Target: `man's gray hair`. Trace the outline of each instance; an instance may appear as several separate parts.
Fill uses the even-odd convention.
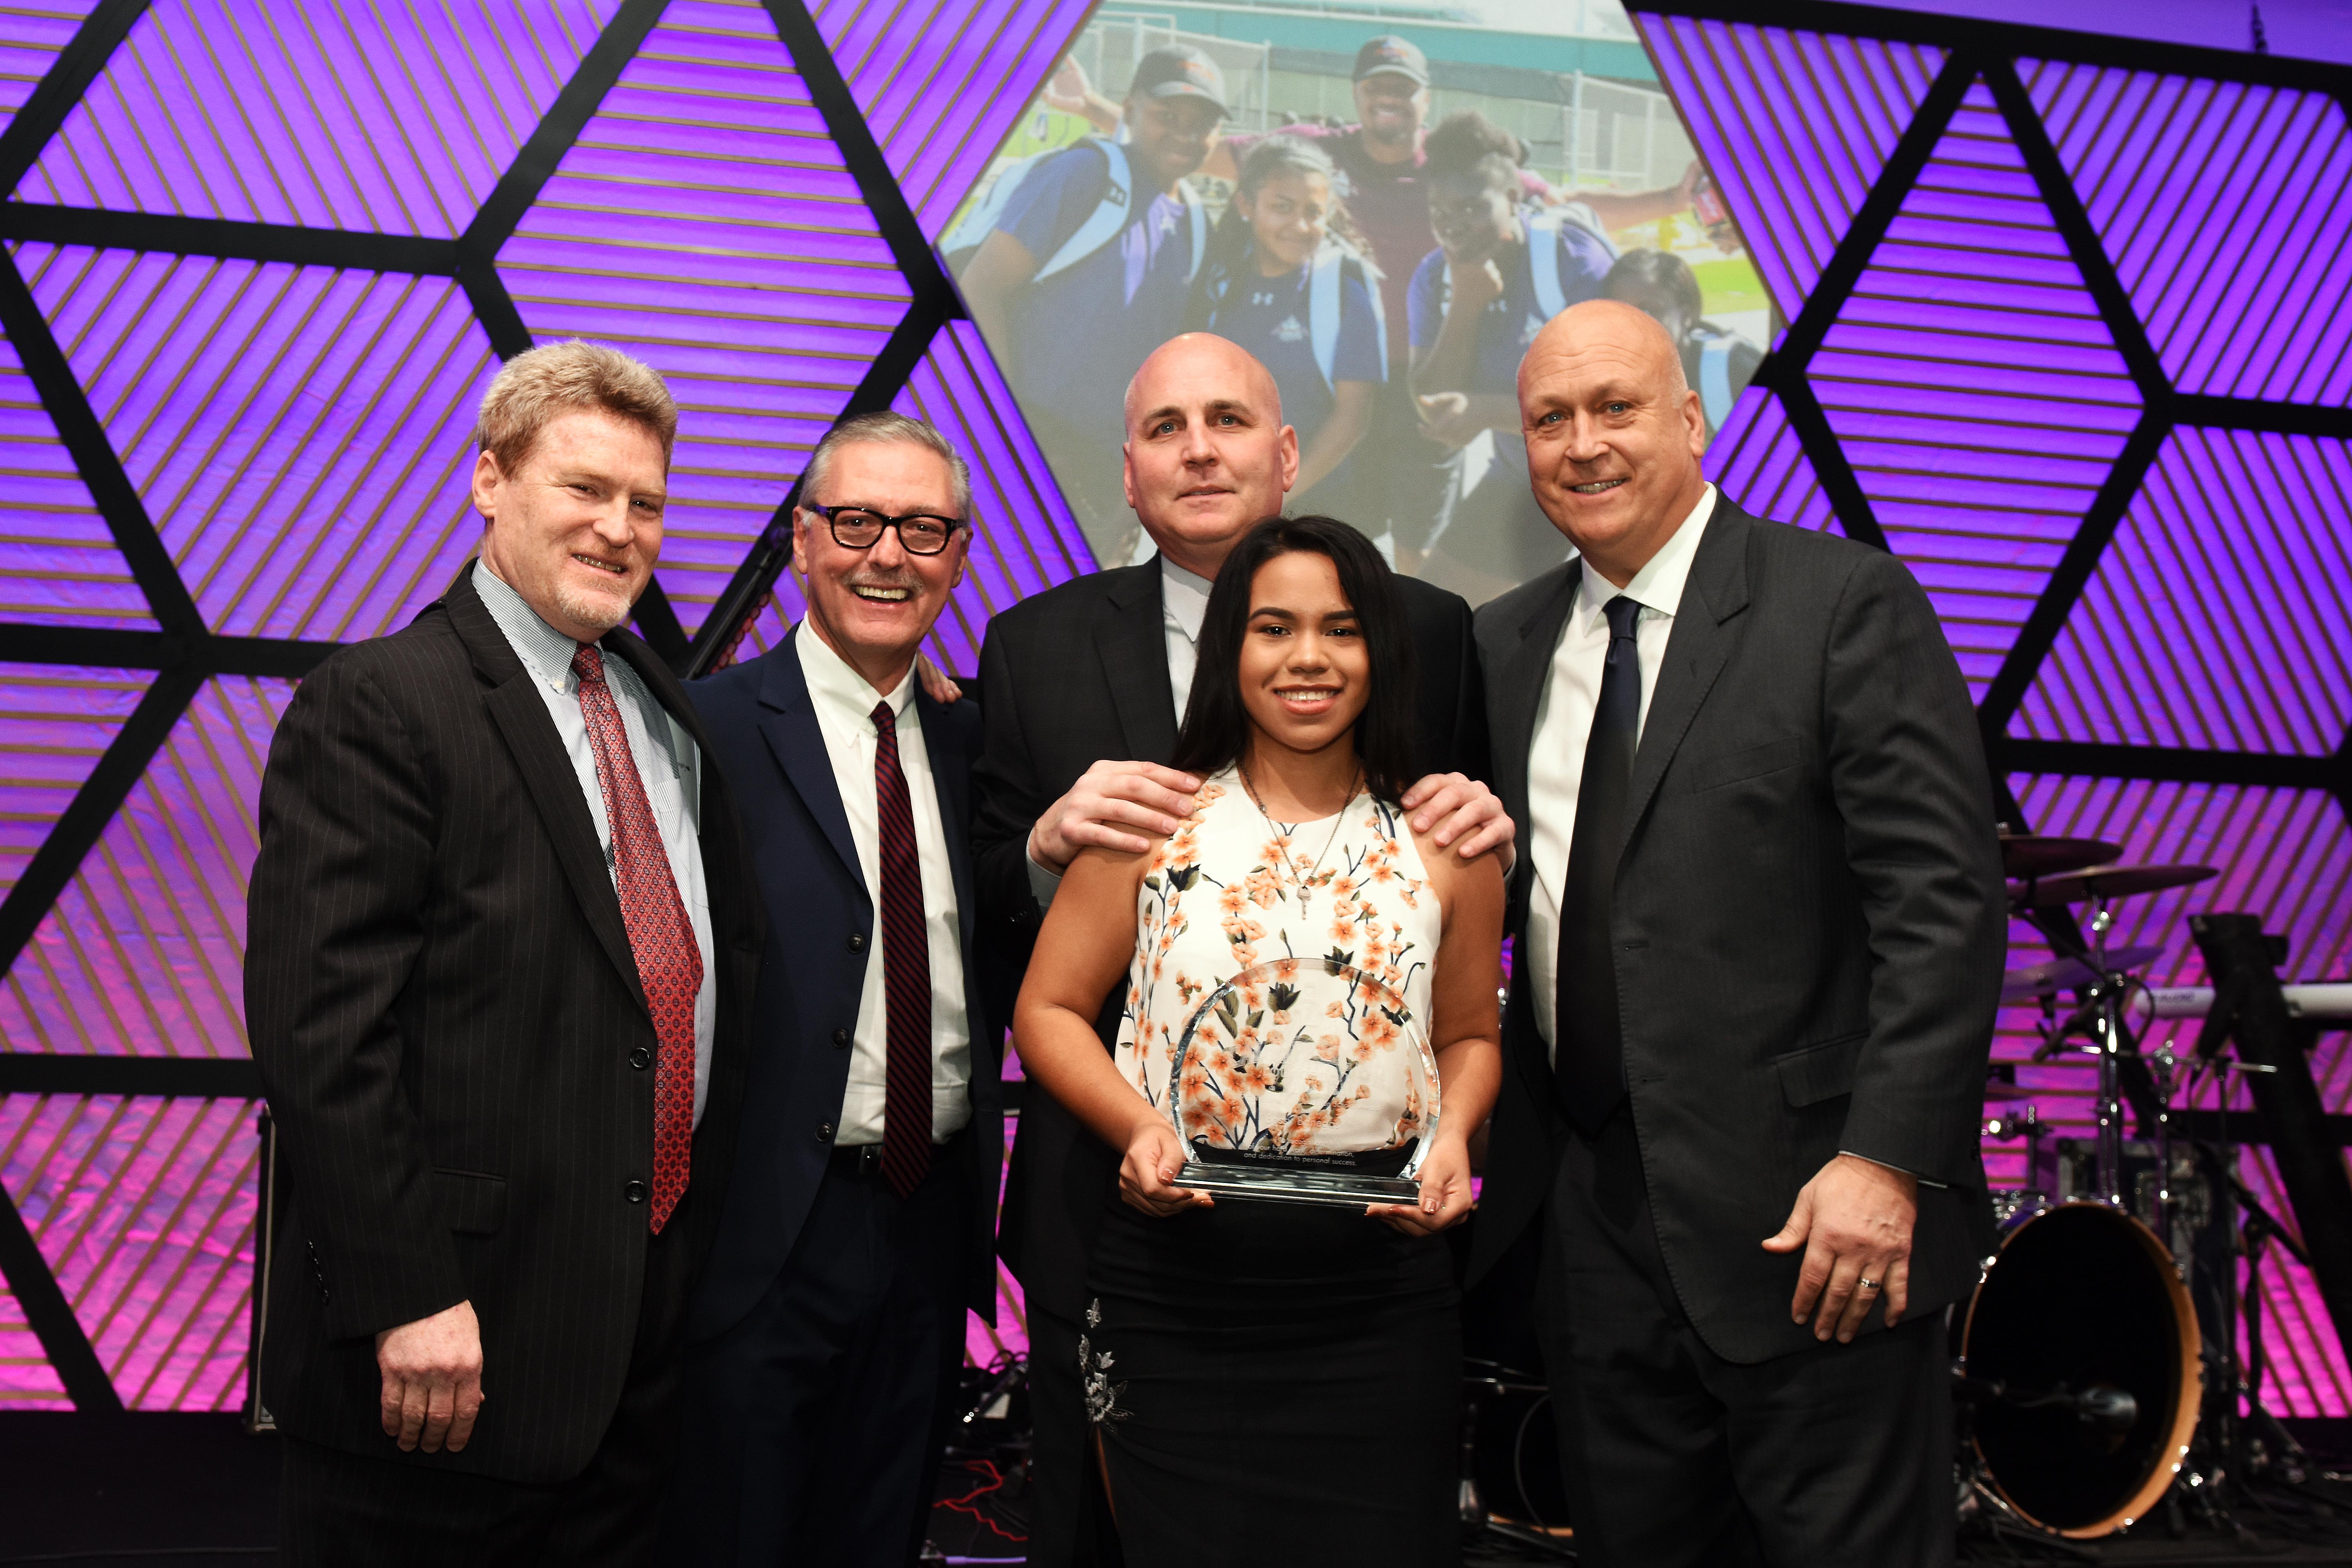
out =
[[[812,451],[803,477],[801,505],[819,505],[815,498],[825,495],[825,485],[834,454],[842,447],[861,443],[912,445],[938,455],[950,468],[954,510],[958,520],[971,525],[971,494],[968,465],[951,444],[930,424],[887,410],[854,416],[836,424]],[[847,504],[828,499],[822,504]]]
[[[648,365],[623,353],[575,339],[524,351],[505,363],[486,391],[478,407],[475,442],[496,459],[501,471],[511,477],[549,423],[562,414],[583,408],[598,408],[656,436],[661,446],[666,468],[672,456],[677,423],[677,406],[660,375]]]

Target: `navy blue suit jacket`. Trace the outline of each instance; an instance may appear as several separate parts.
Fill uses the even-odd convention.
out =
[[[845,1093],[866,964],[878,959],[876,901],[864,881],[851,832],[797,652],[798,630],[772,651],[688,686],[737,803],[754,873],[771,921],[758,973],[742,1130],[725,1212],[689,1322],[689,1338],[707,1339],[740,1322],[775,1281],[803,1224],[826,1165]],[[918,685],[914,701],[933,775],[958,902],[971,1037],[972,1118],[961,1147],[972,1163],[976,1196],[968,1268],[971,1305],[993,1321],[993,1219],[1003,1151],[1001,1034],[982,1005],[970,837],[970,772],[982,738],[975,703],[936,704]]]

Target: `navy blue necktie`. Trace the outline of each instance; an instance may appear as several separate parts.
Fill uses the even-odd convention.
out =
[[[1562,1109],[1573,1125],[1589,1137],[1596,1135],[1625,1094],[1619,998],[1612,957],[1611,919],[1620,848],[1626,826],[1640,717],[1641,677],[1635,626],[1641,605],[1621,594],[1602,605],[1611,631],[1601,687],[1584,757],[1560,910],[1556,988],[1554,1085]]]

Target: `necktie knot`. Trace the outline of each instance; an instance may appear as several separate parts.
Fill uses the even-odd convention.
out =
[[[887,736],[893,734],[895,730],[895,716],[887,701],[882,701],[876,704],[869,716],[877,727],[877,733]]]
[[[571,665],[575,677],[584,685],[602,684],[605,679],[602,649],[593,644],[579,644]]]
[[[1619,595],[1610,599],[1601,608],[1609,623],[1612,640],[1633,638],[1635,635],[1635,626],[1642,605],[1628,595]]]

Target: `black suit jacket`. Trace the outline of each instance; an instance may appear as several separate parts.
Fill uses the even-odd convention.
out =
[[[833,768],[798,656],[799,630],[764,656],[694,683],[690,689],[741,804],[748,857],[770,916],[754,1010],[745,1127],[719,1239],[689,1316],[689,1338],[707,1339],[739,1322],[774,1282],[799,1234],[824,1173],[842,1107],[866,965],[878,960],[875,900],[865,881]],[[992,1321],[994,1295],[992,1207],[1003,1159],[1001,1026],[992,1026],[973,942],[978,923],[969,835],[971,765],[981,746],[981,721],[973,702],[938,705],[918,685],[914,701],[933,779],[958,903],[971,1035],[971,1119],[961,1146],[979,1194],[968,1262],[970,1304]]]
[[[1029,882],[1025,841],[1035,820],[1096,762],[1111,758],[1164,762],[1173,754],[1179,726],[1167,661],[1160,563],[1155,561],[1076,579],[1014,605],[992,619],[981,658],[981,685],[987,741],[979,768],[975,842],[992,982],[1007,1019],[1041,921]],[[1083,1309],[1087,1254],[1118,1158],[1047,1095],[1032,1094],[1024,1102],[1004,1198],[1001,1249],[1031,1300],[1074,1321]],[[1396,580],[1415,652],[1422,770],[1487,776],[1486,716],[1469,610],[1459,597],[1412,578]]]
[[[251,879],[246,990],[252,1047],[280,1137],[289,1187],[262,1371],[266,1401],[294,1436],[352,1451],[524,1482],[559,1482],[583,1468],[609,1423],[630,1362],[642,1289],[653,1152],[655,1074],[631,1058],[657,1047],[615,893],[580,783],[538,689],[473,588],[470,566],[447,594],[400,633],[338,651],[302,682],[275,735],[260,796],[261,845]],[[700,838],[711,919],[718,1012],[706,1108],[694,1139],[685,1239],[699,1256],[714,1233],[736,1133],[760,919],[725,779],[702,768]],[[486,1405],[464,1452],[400,1456],[380,1429],[374,1333],[470,1300],[482,1329]],[[642,641],[619,630],[601,639],[711,753],[679,682]]]
[[[1981,1094],[2005,952],[2005,908],[1988,772],[1967,690],[1927,597],[1895,557],[1841,539],[1753,519],[1720,498],[1702,536],[1655,682],[1637,757],[1611,921],[1630,1100],[1661,1245],[1685,1313],[1708,1346],[1732,1362],[1758,1362],[1815,1343],[1788,1311],[1801,1257],[1765,1253],[1803,1184],[1842,1149],[1948,1184],[1921,1189],[1909,1288],[1914,1317],[1957,1300],[1974,1281],[1984,1183],[1979,1148]],[[1542,1207],[1564,1130],[1518,964],[1471,1268],[1482,1273]],[[1501,792],[1515,819],[1528,822],[1529,740],[1581,568],[1571,561],[1481,608],[1477,617]],[[1510,929],[1523,936],[1531,868],[1523,861],[1513,886]]]

